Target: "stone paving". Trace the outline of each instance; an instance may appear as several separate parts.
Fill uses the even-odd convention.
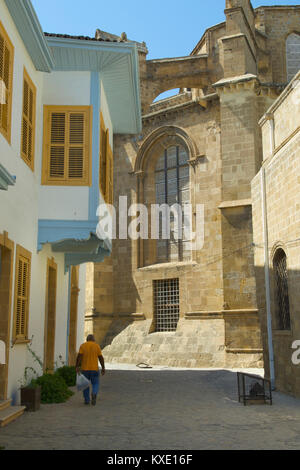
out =
[[[149,370],[140,370],[134,367],[113,366],[102,379],[101,394],[96,407],[84,406],[81,394],[77,393],[65,404],[55,405],[42,405],[41,410],[35,413],[25,413],[19,420],[0,430],[0,447],[4,446],[7,450],[170,450],[235,449],[300,449],[300,400],[278,393],[274,393],[274,406],[242,406],[237,399],[236,373],[232,371],[218,370],[181,370],[157,368]]]

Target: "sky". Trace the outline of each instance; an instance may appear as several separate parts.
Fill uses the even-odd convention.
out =
[[[224,12],[225,0],[153,0],[147,1],[138,0],[31,0],[36,11],[44,32],[77,35],[94,36],[97,28],[120,36],[123,31],[127,33],[128,39],[140,42],[145,41],[149,50],[148,59],[185,56],[189,55],[207,28],[225,20]],[[252,0],[253,8],[262,5],[295,5],[300,4],[300,0]]]
[[[186,56],[190,54],[207,28],[224,21],[225,0],[152,0],[146,1],[141,0],[31,0],[36,11],[44,32],[89,36],[94,37],[96,28],[120,36],[122,32],[126,32],[128,39],[140,42],[145,42],[149,51],[147,59],[151,59]],[[252,0],[252,7],[276,5],[300,5],[300,0]],[[171,90],[156,98],[161,99],[176,94],[179,90]]]

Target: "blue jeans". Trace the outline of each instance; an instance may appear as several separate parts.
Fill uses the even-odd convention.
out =
[[[92,393],[93,395],[97,395],[99,390],[99,371],[82,371],[82,374],[91,382],[92,386]],[[83,391],[83,395],[86,403],[90,403],[90,387],[89,387]]]

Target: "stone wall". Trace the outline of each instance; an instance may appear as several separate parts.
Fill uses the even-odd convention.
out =
[[[288,82],[286,63],[286,40],[289,34],[296,32],[300,33],[299,19],[300,11],[300,5],[296,6],[277,6],[261,7],[255,10],[257,18],[260,18],[262,26],[260,26],[260,30],[266,34],[266,48],[270,55],[270,68],[272,71],[272,83],[285,84]]]
[[[291,33],[287,38],[286,45],[286,50],[287,72],[287,78],[289,82],[299,70],[300,58],[300,34]]]
[[[171,127],[181,129],[194,141],[199,155],[203,155],[190,170],[192,201],[196,204],[205,204],[205,236],[203,250],[192,252],[191,261],[141,267],[138,266],[138,243],[130,240],[115,240],[113,246],[114,312],[110,319],[103,314],[93,320],[94,330],[103,347],[106,360],[135,363],[142,362],[158,364],[198,367],[256,367],[262,365],[262,354],[255,298],[255,282],[253,278],[253,254],[250,248],[252,240],[251,207],[232,208],[228,220],[228,213],[224,216],[219,208],[223,200],[220,122],[220,108],[218,100],[214,96],[205,108],[196,102],[179,110],[169,109],[162,111],[164,128]],[[138,177],[132,173],[136,165],[137,155],[144,144],[159,127],[162,116],[158,113],[144,119],[143,136],[138,141],[131,137],[118,136],[115,140],[115,205],[118,206],[118,196],[128,195],[128,204],[138,201]],[[153,322],[153,280],[178,278],[180,286],[180,320],[176,333],[166,334],[152,333],[151,326]],[[101,303],[98,297],[96,311],[100,311]],[[250,187],[250,173],[248,173],[248,187]],[[139,321],[132,321],[137,314]]]
[[[146,201],[145,194],[154,196],[155,188],[148,187],[156,160],[166,146],[181,143],[189,153],[190,197],[194,212],[197,204],[204,204],[205,235],[203,248],[191,252],[190,260],[155,265],[155,243],[118,239],[114,241],[109,274],[97,265],[88,283],[93,282],[93,307],[87,323],[102,344],[106,358],[112,361],[205,367],[256,367],[262,365],[262,348],[258,309],[263,308],[261,298],[257,296],[262,284],[258,275],[258,287],[255,280],[252,217],[251,181],[259,170],[263,160],[261,129],[257,123],[280,93],[286,80],[285,52],[287,35],[299,27],[300,9],[296,7],[269,7],[253,10],[248,0],[227,0],[226,5],[226,22],[208,29],[189,57],[147,61],[145,53],[139,52],[143,119],[143,129],[140,136],[115,136],[114,143],[114,205],[118,208],[119,196],[127,196],[129,204]],[[180,291],[180,319],[176,333],[171,334],[153,333],[153,280],[179,279]],[[153,104],[153,100],[158,94],[172,88],[192,88],[191,92]],[[108,285],[113,279],[112,292]]]
[[[261,351],[254,348],[249,343],[249,350],[245,350],[245,342],[240,339],[236,341],[232,341],[234,333],[240,337],[241,329],[235,318],[234,325],[227,324],[226,330],[223,317],[215,314],[215,318],[206,318],[189,320],[182,318],[175,333],[155,333],[149,334],[151,327],[152,320],[137,321],[133,322],[129,320],[115,320],[102,345],[104,351],[105,359],[110,362],[139,364],[144,363],[151,365],[163,365],[171,367],[220,368],[227,367],[263,367]],[[253,322],[248,320],[248,324],[245,323],[245,335],[248,339],[252,326],[254,335],[258,335],[257,320]],[[226,342],[235,346],[242,345],[239,347],[225,349]]]
[[[299,241],[300,223],[300,166],[299,151],[300,137],[299,133],[300,121],[300,116],[298,100],[298,91],[294,83],[290,84],[283,94],[269,110],[266,118],[262,120],[263,132],[270,137],[271,128],[270,119],[274,121],[274,138],[275,146],[271,155],[269,147],[265,156],[264,168],[265,172],[268,233],[268,246],[270,273],[271,295],[271,305],[276,388],[294,395],[300,396],[300,367],[292,364],[292,346],[293,342],[300,339],[300,296],[299,292],[300,268],[300,245]],[[254,177],[252,185],[253,209],[253,220],[255,251],[255,265],[257,280],[257,296],[263,335],[266,369],[267,373],[270,374],[268,353],[269,347],[268,343],[264,269],[264,244],[262,214],[261,175]],[[273,261],[275,253],[278,248],[282,248],[286,252],[288,268],[288,281],[291,323],[291,330],[278,330],[276,286],[273,268]],[[295,80],[299,80],[299,73]]]

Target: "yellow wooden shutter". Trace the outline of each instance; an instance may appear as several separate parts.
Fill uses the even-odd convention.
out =
[[[17,327],[16,332],[17,336],[25,336],[26,315],[27,293],[28,271],[28,261],[20,257],[19,261],[18,272],[17,295],[17,314],[16,323]]]
[[[50,144],[49,173],[49,177],[55,179],[65,179],[65,157],[66,135],[66,113],[62,112],[51,112],[50,115]]]
[[[16,261],[16,268],[15,291],[15,323],[14,336],[16,340],[26,339],[27,335],[28,321],[29,297],[30,285],[30,272],[31,254],[25,250],[18,246],[17,248]]]
[[[34,113],[34,102],[35,102],[33,90],[31,88],[29,91],[29,118],[28,139],[28,158],[31,163],[33,160],[33,153],[34,151],[33,144],[34,138],[33,140],[34,134],[34,121],[33,117]]]
[[[69,113],[69,138],[68,171],[68,178],[73,179],[83,179],[85,171],[84,164],[84,159],[85,131],[85,118],[84,113]]]
[[[3,103],[1,99],[0,108],[0,130],[5,137],[10,141],[10,132],[11,110],[12,84],[13,51],[13,47],[0,21],[0,84],[2,92],[1,97],[5,99]]]
[[[107,162],[106,183],[106,194],[105,201],[109,204],[113,204],[113,153],[111,148],[109,144],[107,154]]]
[[[99,186],[104,199],[106,203],[111,204],[113,203],[113,154],[110,146],[109,129],[106,129],[102,113],[101,114],[100,137],[100,165]]]
[[[91,107],[81,107],[45,106],[44,131],[44,145],[43,174],[42,183],[50,185],[90,185],[90,159],[91,143],[90,120]]]
[[[113,204],[114,200],[113,196],[114,186],[114,162],[113,151],[111,151],[111,157],[110,174],[110,204]]]
[[[9,82],[9,52],[4,42],[3,57],[3,65],[2,76],[1,78],[5,87],[5,103],[6,104],[2,103],[1,108],[2,108],[1,119],[1,126],[4,132],[7,133],[8,129],[8,96],[9,90],[8,86]]]
[[[109,187],[109,183],[110,165],[110,144],[109,133],[109,129],[107,129],[106,132],[106,149],[105,156],[106,154],[105,165],[105,200],[108,204]]]
[[[25,162],[34,170],[34,153],[35,131],[35,120],[36,98],[36,89],[29,77],[25,69],[24,72],[23,97],[22,129],[21,138],[21,155]]]
[[[28,84],[25,79],[24,81],[23,90],[23,108],[22,129],[22,155],[26,158],[27,158],[28,138],[28,119],[29,97],[29,89]]]
[[[102,114],[101,113],[101,118],[100,139],[100,168],[99,183],[101,192],[104,198],[105,198],[106,190],[106,175],[107,153],[107,134],[104,121]]]

